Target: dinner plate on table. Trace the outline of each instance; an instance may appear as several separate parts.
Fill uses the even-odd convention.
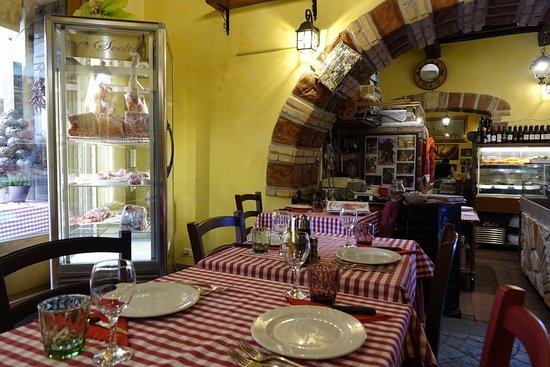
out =
[[[178,283],[168,282],[150,282],[136,285],[132,299],[126,309],[122,312],[121,316],[133,318],[156,317],[175,313],[188,308],[197,303],[199,299],[199,292],[193,286]]]
[[[251,332],[254,339],[263,347],[274,353],[295,358],[317,360],[335,358],[351,353],[363,345],[367,336],[364,327],[356,318],[343,312],[326,307],[314,306],[288,306],[270,310],[259,316],[252,325]]]
[[[357,247],[355,248],[341,248],[336,252],[337,257],[343,260],[354,263],[373,265],[381,265],[395,263],[401,259],[401,255],[393,251],[374,247]]]

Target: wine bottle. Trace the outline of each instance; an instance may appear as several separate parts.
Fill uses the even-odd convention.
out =
[[[503,142],[502,135],[501,127],[500,126],[497,128],[496,137],[496,143],[500,143],[499,144]]]
[[[534,141],[536,142],[540,142],[541,138],[541,134],[540,129],[538,124],[534,129]]]

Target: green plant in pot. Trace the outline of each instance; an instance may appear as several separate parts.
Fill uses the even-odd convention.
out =
[[[18,172],[14,173],[9,173],[0,177],[0,186],[6,188],[8,196],[6,201],[13,202],[21,202],[25,201],[29,191],[32,184],[32,178],[28,175]]]

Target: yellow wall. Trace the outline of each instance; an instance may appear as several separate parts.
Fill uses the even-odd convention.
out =
[[[175,62],[175,120],[176,158],[175,164],[176,196],[176,263],[191,263],[191,259],[179,256],[183,248],[189,246],[185,223],[216,215],[230,214],[234,209],[234,193],[264,191],[268,148],[276,120],[281,109],[307,64],[294,49],[295,30],[304,18],[304,10],[311,5],[310,1],[279,1],[232,10],[230,17],[230,36],[224,34],[221,15],[202,1],[165,0],[161,1],[144,0],[145,20],[162,21],[167,25]],[[440,90],[449,91],[469,91],[500,96],[511,103],[514,119],[543,118],[550,113],[550,102],[541,102],[537,86],[527,67],[537,54],[535,33],[512,39],[495,39],[442,46],[442,59],[448,67],[449,77]],[[331,40],[358,16],[372,9],[379,1],[339,0],[339,2],[320,2],[317,25],[322,31],[323,41]],[[381,77],[383,94],[386,99],[423,92],[413,84],[412,71],[416,63],[424,58],[423,52],[418,50],[399,57]],[[264,208],[269,211],[289,201],[264,196]]]

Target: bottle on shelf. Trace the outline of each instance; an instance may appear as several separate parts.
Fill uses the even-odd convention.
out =
[[[496,143],[501,144],[499,143],[503,143],[501,127],[499,126],[498,126],[496,134]]]
[[[524,140],[524,134],[522,126],[519,126],[518,129],[517,142],[522,143]]]
[[[529,126],[527,132],[526,137],[526,139],[523,139],[529,142],[533,141],[534,139],[533,126]]]
[[[476,143],[478,144],[482,144],[484,142],[483,135],[483,128],[480,123],[480,125],[478,127],[476,137]]]
[[[539,127],[539,125],[536,125],[534,129],[534,141],[536,142],[540,142],[541,138],[541,133]]]
[[[497,133],[496,130],[492,129],[491,130],[491,143],[495,144],[497,141],[496,142],[497,137]]]
[[[507,137],[506,142],[508,143],[512,143],[514,140],[514,133],[511,126],[508,126]]]
[[[513,142],[519,142],[519,136],[517,128],[517,126],[514,126],[513,129]]]

